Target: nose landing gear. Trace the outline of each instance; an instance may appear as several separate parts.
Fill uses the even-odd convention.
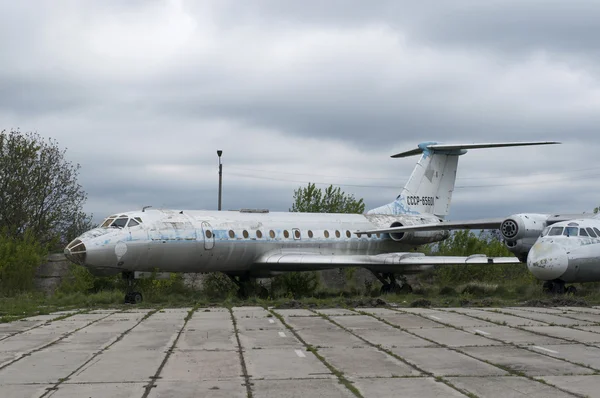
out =
[[[138,304],[143,301],[143,297],[141,293],[134,291],[135,287],[135,273],[130,271],[123,271],[122,276],[127,282],[127,291],[125,295],[124,302],[127,304]]]

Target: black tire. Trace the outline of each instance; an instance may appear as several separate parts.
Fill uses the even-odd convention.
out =
[[[576,294],[577,290],[575,286],[569,286],[565,288],[565,293],[568,294]]]
[[[131,295],[131,302],[134,304],[138,304],[142,302],[143,301],[143,297],[141,293],[137,292],[133,292]]]

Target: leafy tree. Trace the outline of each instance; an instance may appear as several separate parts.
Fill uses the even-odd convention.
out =
[[[530,282],[533,278],[524,264],[478,264],[447,266],[436,266],[433,273],[434,278],[437,283],[442,285],[447,284],[454,286],[459,283],[477,281],[497,283],[507,280]],[[513,257],[511,253],[494,233],[482,233],[478,236],[470,230],[456,231],[446,240],[438,243],[430,248],[433,255],[461,256],[468,256],[474,254],[482,254],[492,257]]]
[[[36,133],[22,133],[18,130],[0,131],[0,225],[10,237],[21,238],[30,233],[42,244],[59,243],[63,244],[91,226],[91,218],[81,210],[86,199],[86,194],[77,181],[80,166],[73,164],[65,159],[65,149],[61,149],[56,141],[51,139],[44,139]]]
[[[309,183],[307,187],[298,189],[294,191],[294,202],[290,211],[295,212],[326,213],[350,213],[359,214],[363,213],[365,209],[365,205],[362,198],[358,200],[351,194],[347,194],[342,191],[340,187],[335,188],[331,185],[323,191],[322,189],[318,189],[314,183]]]
[[[357,200],[354,195],[343,192],[340,187],[334,188],[332,184],[324,190],[316,188],[316,184],[310,182],[307,187],[301,187],[294,191],[294,202],[290,211],[295,212],[324,213],[347,213],[362,214],[366,208],[362,198]],[[291,296],[295,298],[309,296],[315,293],[319,286],[318,272],[312,271],[310,272],[291,272],[275,277],[272,284],[272,290],[281,292],[285,295]]]
[[[593,211],[594,214],[596,214],[600,211],[600,207],[595,207]]]
[[[35,271],[47,254],[46,247],[38,242],[36,238],[30,233],[25,233],[24,236],[19,238],[8,236],[6,229],[0,229],[0,296],[7,296],[32,289]]]

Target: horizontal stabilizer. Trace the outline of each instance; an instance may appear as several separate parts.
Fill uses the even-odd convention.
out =
[[[460,221],[449,221],[445,222],[405,226],[392,227],[386,228],[353,232],[358,235],[362,234],[391,233],[396,233],[414,231],[438,231],[453,230],[476,229],[498,229],[505,218],[491,218],[487,219],[472,220]]]
[[[492,148],[505,147],[528,146],[543,145],[560,144],[560,142],[552,141],[530,141],[526,142],[514,142],[492,143],[481,143],[459,144],[447,144],[427,143],[419,144],[417,149],[410,150],[390,156],[393,158],[399,158],[417,155],[426,151],[433,152],[456,152],[471,149]]]

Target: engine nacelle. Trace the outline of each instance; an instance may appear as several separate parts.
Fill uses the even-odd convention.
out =
[[[541,234],[543,230],[547,225],[548,214],[533,214],[516,214],[511,216],[503,221],[500,226],[500,231],[506,246],[510,251],[518,257],[521,262],[526,262],[528,252]]]
[[[410,245],[415,245],[415,246],[429,243],[433,243],[441,241],[449,237],[449,231],[440,230],[438,231],[417,231],[397,232],[389,234],[392,240]],[[395,221],[390,226],[391,228],[404,226],[401,222]]]

